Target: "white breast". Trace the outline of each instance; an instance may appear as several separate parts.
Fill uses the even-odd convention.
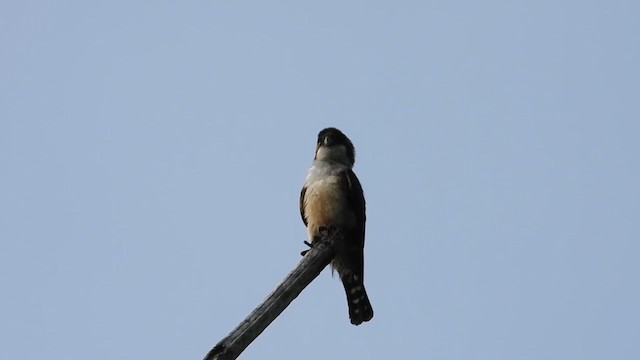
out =
[[[355,219],[353,212],[349,209],[346,197],[342,187],[340,173],[348,169],[345,165],[333,163],[316,162],[309,170],[305,183],[306,190],[303,205],[308,224],[308,232],[311,237],[317,233],[317,228],[321,226],[327,226],[332,225],[341,226],[354,223]]]
[[[308,187],[317,181],[326,179],[329,177],[337,175],[344,171],[348,170],[349,166],[336,162],[332,162],[320,161],[316,160],[308,171],[307,176],[305,180],[305,186]]]

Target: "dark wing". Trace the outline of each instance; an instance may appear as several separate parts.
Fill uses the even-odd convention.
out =
[[[351,169],[341,173],[341,177],[340,181],[343,193],[345,194],[348,205],[355,215],[356,223],[356,228],[346,229],[342,252],[339,256],[342,258],[343,266],[348,267],[348,272],[359,276],[359,282],[364,281],[364,259],[365,225],[366,220],[365,207],[365,201],[361,185],[355,173]],[[343,277],[343,283],[346,278]]]
[[[306,191],[306,187],[303,187],[301,191],[300,198],[300,202],[299,204],[300,208],[300,212],[303,223],[307,226],[308,222],[305,215],[304,210],[304,199]]]
[[[358,229],[356,234],[361,248],[364,247],[366,215],[366,208],[364,195],[362,187],[355,173],[351,170],[348,170],[342,173],[343,179],[342,177],[343,190],[346,195],[347,193],[347,200],[350,208],[353,209],[356,219]]]

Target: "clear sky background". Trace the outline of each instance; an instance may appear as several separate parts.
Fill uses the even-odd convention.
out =
[[[306,233],[298,211],[298,193],[313,156],[317,132],[328,125],[342,129],[357,146],[356,168],[368,200],[366,283],[375,312],[374,320],[356,328],[349,323],[342,284],[326,270],[243,354],[243,359],[640,359],[640,142],[640,3],[636,1],[320,1],[209,1],[4,1],[0,7],[0,359],[200,359],[262,300],[299,261]]]

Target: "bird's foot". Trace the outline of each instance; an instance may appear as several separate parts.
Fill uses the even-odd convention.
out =
[[[340,229],[336,226],[330,225],[328,226],[322,226],[318,228],[318,235],[314,236],[311,242],[305,241],[304,242],[309,248],[313,248],[315,244],[319,243],[324,237],[330,238],[336,236]],[[309,249],[301,252],[301,255],[304,256],[311,250]]]
[[[313,248],[313,244],[305,240],[305,241],[302,242],[310,248]],[[310,250],[309,248],[309,250],[305,250],[301,252],[301,256],[305,256]]]

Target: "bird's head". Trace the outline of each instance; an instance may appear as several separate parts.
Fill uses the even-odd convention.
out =
[[[352,141],[339,130],[335,128],[325,128],[319,132],[318,137],[315,158],[316,160],[337,162],[351,167],[354,165],[355,159],[355,150]]]

